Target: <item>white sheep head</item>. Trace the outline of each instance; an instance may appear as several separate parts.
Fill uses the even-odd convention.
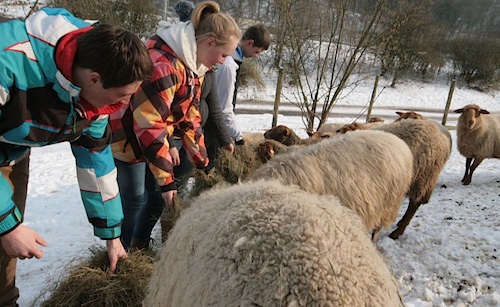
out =
[[[477,124],[480,120],[480,115],[483,114],[490,114],[490,112],[486,110],[481,108],[480,106],[474,104],[470,104],[454,111],[456,113],[461,113],[461,114],[458,120],[459,124],[467,127],[468,129],[473,130],[477,127]]]

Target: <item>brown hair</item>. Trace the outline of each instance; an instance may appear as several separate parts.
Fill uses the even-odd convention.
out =
[[[192,16],[192,21],[195,31],[196,41],[209,37],[212,37],[216,39],[217,44],[222,45],[227,44],[233,37],[240,41],[241,37],[241,32],[237,24],[232,17],[225,13],[221,13],[219,4],[213,1],[202,1],[194,8]]]
[[[77,49],[74,64],[84,68],[89,68],[100,74],[104,88],[121,87],[136,81],[142,81],[149,80],[154,70],[153,65],[148,52],[143,42],[136,36],[132,33],[122,28],[107,24],[102,24],[95,27],[84,34],[77,38]]]
[[[251,26],[247,29],[243,35],[242,39],[244,40],[248,40],[250,39],[254,41],[253,46],[256,47],[260,47],[266,50],[269,48],[270,44],[270,33],[267,27],[263,24],[256,24],[258,25]]]

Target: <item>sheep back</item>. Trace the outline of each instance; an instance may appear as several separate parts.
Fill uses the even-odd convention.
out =
[[[341,203],[356,212],[364,223],[368,231],[389,227],[397,217],[400,206],[411,181],[413,162],[413,157],[407,145],[399,138],[391,134],[380,131],[360,130],[337,136],[292,152],[275,156],[265,164],[256,169],[249,179],[272,178],[279,179],[282,183],[299,185],[303,190],[313,193],[334,195],[340,198]]]
[[[396,282],[383,259],[364,231],[361,221],[352,211],[340,205],[338,198],[310,194],[294,186],[284,186],[276,181],[258,181],[205,192],[181,215],[160,253],[143,306],[398,306],[402,305]]]
[[[403,140],[409,147],[413,155],[413,178],[408,193],[409,198],[416,203],[421,204],[425,204],[429,202],[431,196],[438,178],[448,159],[451,153],[450,139],[442,132],[436,124],[428,120],[405,119],[386,125],[382,125],[375,128],[395,135]]]
[[[317,131],[320,132],[329,132],[334,133],[343,126],[346,124],[342,123],[326,123],[322,125],[321,125]]]

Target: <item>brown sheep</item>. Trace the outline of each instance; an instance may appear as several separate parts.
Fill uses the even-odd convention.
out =
[[[302,139],[290,128],[283,125],[279,125],[266,131],[264,134],[265,139],[271,139],[276,141],[282,144],[287,146],[298,145],[306,145],[310,144],[315,143],[322,139]]]
[[[400,116],[394,121],[399,121],[403,119],[425,119],[425,117],[418,113],[413,111],[405,112],[396,111],[396,115],[397,114]]]
[[[367,123],[383,122],[384,122],[384,119],[383,119],[379,117],[370,117],[367,121]]]

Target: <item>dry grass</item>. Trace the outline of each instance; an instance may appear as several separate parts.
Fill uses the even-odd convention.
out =
[[[196,171],[194,175],[195,181],[190,196],[194,197],[218,184],[225,183],[234,184],[241,180],[246,179],[257,168],[262,164],[257,155],[257,151],[258,143],[246,142],[245,145],[235,147],[235,150],[233,155],[224,150],[221,152],[220,156],[216,159],[214,167],[209,174],[206,174],[202,171]]]
[[[58,282],[48,290],[52,293],[49,298],[41,303],[41,307],[55,307],[59,306],[72,307],[81,306],[104,307],[141,306],[143,300],[145,295],[146,288],[152,273],[154,256],[153,252],[145,252],[137,251],[130,253],[127,259],[120,261],[115,274],[108,274],[109,262],[106,250],[100,248],[96,248],[92,250],[93,256],[89,259],[83,261],[70,270],[66,278]]]
[[[166,241],[168,237],[168,234],[173,227],[174,227],[175,223],[180,216],[181,213],[188,205],[178,196],[174,198],[173,207],[165,206],[162,215],[160,219],[161,226],[161,230],[162,242]]]

